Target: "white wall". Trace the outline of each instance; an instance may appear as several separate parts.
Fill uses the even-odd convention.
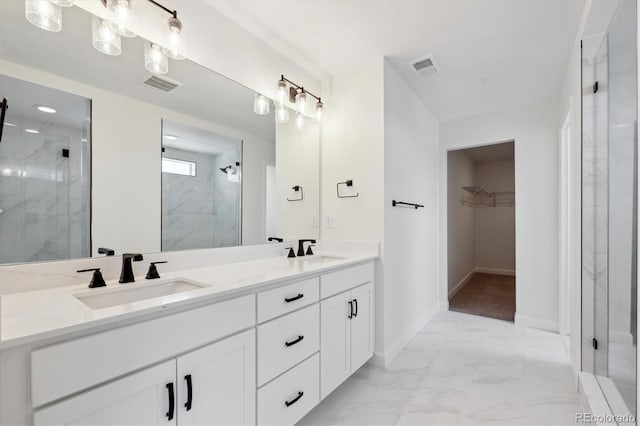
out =
[[[404,81],[390,63],[385,60],[384,69],[384,238],[383,254],[384,274],[384,346],[378,345],[377,351],[383,351],[386,364],[405,346],[439,308],[438,299],[438,170],[438,151],[439,123]],[[392,207],[392,199],[422,204],[426,207],[417,210],[403,207]]]
[[[448,278],[447,294],[449,295],[468,278],[476,266],[475,257],[475,209],[461,204],[460,199],[460,191],[463,186],[475,185],[475,166],[473,161],[465,151],[449,151],[447,158],[447,178],[446,182],[447,188],[447,233],[448,237],[447,252],[447,262]]]
[[[97,255],[97,248],[103,246],[112,248],[119,253],[129,251],[150,253],[160,251],[161,233],[161,119],[167,119],[244,140],[245,164],[244,173],[243,222],[260,224],[255,227],[248,226],[243,231],[246,241],[254,243],[263,242],[265,233],[264,204],[256,194],[265,194],[264,174],[257,173],[257,163],[275,162],[274,143],[240,131],[221,126],[127,97],[9,62],[0,61],[4,74],[92,99],[92,252]]]
[[[384,187],[383,90],[383,60],[380,58],[333,77],[328,84],[332,91],[325,96],[327,109],[323,117],[321,133],[321,202],[322,218],[321,239],[326,240],[343,240],[383,242],[384,218]],[[376,351],[382,351],[384,347],[384,312],[383,307],[384,295],[382,261],[378,260],[376,264],[376,303],[375,307]],[[354,180],[354,190],[360,193],[358,198],[337,199],[335,184],[349,179]]]
[[[292,240],[304,238],[319,239],[319,176],[320,172],[319,158],[320,154],[319,137],[319,124],[311,120],[306,120],[302,128],[298,129],[293,118],[287,124],[276,124],[276,175],[277,189],[276,193],[277,201],[276,228],[275,235],[286,240]],[[288,201],[287,198],[292,199],[301,198],[301,191],[304,196],[302,201]],[[298,192],[291,189],[296,185],[301,186],[302,190]]]
[[[516,108],[479,115],[442,123],[441,128],[440,163],[444,167],[441,171],[440,200],[444,201],[446,192],[446,151],[506,141],[515,140],[516,232],[518,236],[516,243],[516,262],[517,278],[516,301],[516,323],[557,331],[558,311],[558,236],[558,158],[559,98],[552,97]],[[441,262],[440,291],[441,302],[446,302],[447,275],[445,262],[443,258]],[[441,253],[447,253],[446,226],[441,226]],[[446,209],[441,209],[441,223],[446,223]]]
[[[501,207],[484,207],[474,208],[475,230],[475,267],[486,272],[506,273],[508,274],[515,273],[516,264],[515,229],[515,207],[499,206]],[[475,162],[475,185],[481,185],[493,192],[515,192],[514,160],[504,160],[502,161]]]

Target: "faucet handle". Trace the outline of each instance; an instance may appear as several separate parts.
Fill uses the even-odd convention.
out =
[[[305,255],[312,255],[314,254],[312,250],[313,249],[311,248],[316,246],[316,244],[310,244],[308,247],[308,248]]]
[[[286,257],[290,258],[294,258],[296,257],[295,253],[293,249],[293,247],[287,247],[284,249],[288,249],[289,251],[288,256]]]
[[[87,272],[93,272],[93,275],[89,285],[88,286],[89,288],[93,288],[106,286],[105,280],[104,279],[100,270],[100,268],[91,268],[87,269],[77,270],[78,273]]]
[[[155,265],[157,264],[161,264],[168,263],[168,261],[158,261],[154,262],[151,262],[147,273],[145,278],[148,279],[156,279],[160,278],[160,276],[157,269]]]

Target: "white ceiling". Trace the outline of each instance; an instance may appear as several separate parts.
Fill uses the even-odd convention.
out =
[[[329,75],[335,75],[382,56],[387,57],[431,111],[442,121],[483,112],[506,108],[558,93],[563,80],[569,54],[576,35],[585,0],[274,0],[267,1],[245,0],[207,0],[223,13],[300,63],[312,62]],[[410,61],[433,53],[442,69],[441,73],[424,79],[418,79],[407,66]]]
[[[167,120],[163,120],[162,126],[163,142],[163,146],[188,151],[214,155],[229,151],[239,150],[241,141],[202,129]],[[173,136],[178,139],[167,138],[167,136]]]
[[[3,2],[0,17],[0,58],[41,70],[79,82],[91,85],[196,117],[271,141],[275,140],[275,128],[274,115],[258,116],[253,111],[253,91],[191,61],[170,61],[168,77],[185,85],[170,94],[148,87],[141,82],[151,74],[143,67],[144,40],[138,37],[133,39],[122,39],[122,55],[115,57],[107,56],[94,49],[91,42],[91,15],[78,7],[63,8],[63,30],[57,33],[43,31],[28,23],[24,15],[24,1],[15,0]],[[10,107],[15,101],[11,97],[9,101]]]

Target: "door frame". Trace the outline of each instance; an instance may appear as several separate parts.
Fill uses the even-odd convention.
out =
[[[559,176],[560,182],[558,220],[559,227],[558,238],[559,251],[558,284],[558,329],[559,333],[566,336],[570,336],[570,319],[571,315],[570,300],[570,224],[572,212],[571,200],[572,196],[570,181],[573,171],[571,167],[572,152],[571,147],[571,131],[572,125],[571,108],[569,108],[560,129],[559,142],[560,155],[559,170]]]

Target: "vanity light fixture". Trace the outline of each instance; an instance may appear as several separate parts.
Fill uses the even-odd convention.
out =
[[[259,93],[255,93],[254,98],[254,113],[261,115],[265,115],[269,114],[270,110],[270,104],[269,99],[265,96]]]
[[[162,48],[158,45],[151,42],[145,42],[145,68],[150,72],[154,74],[160,75],[168,73],[169,66],[168,62],[168,58],[163,52]]]
[[[168,21],[169,29],[169,44],[167,47],[163,47],[163,52],[169,57],[175,60],[182,60],[186,57],[180,53],[183,48],[183,38],[181,33],[182,31],[182,25],[181,21],[176,17],[177,13],[176,16],[172,16]],[[176,13],[175,11],[172,13]]]
[[[289,109],[286,105],[282,104],[277,104],[276,107],[275,119],[276,123],[283,124],[288,122],[289,120]]]
[[[58,111],[55,108],[47,106],[41,105],[34,105],[34,109],[35,107],[38,111],[49,114],[54,114]]]
[[[121,38],[120,34],[116,33],[107,21],[106,21],[94,16],[92,19],[92,44],[95,49],[107,55],[113,56],[117,56],[121,54]]]
[[[25,16],[28,21],[37,27],[44,30],[52,32],[59,32],[62,28],[62,15],[61,6],[48,0],[25,0]]]
[[[58,5],[62,7],[72,7],[74,4],[73,0],[49,0],[50,2]]]
[[[130,38],[135,37],[137,35],[128,29],[132,16],[132,0],[106,0],[106,8],[113,13],[114,19],[108,23],[110,28],[119,35]]]
[[[287,97],[287,86],[288,88],[288,102],[296,104],[296,109],[298,113],[304,115],[306,111],[308,96],[312,97],[317,101],[315,107],[315,119],[320,120],[324,109],[324,105],[320,97],[315,95],[304,88],[281,75],[281,79],[278,81],[277,102],[283,105],[286,103]],[[276,121],[277,119],[277,113],[276,115]]]

